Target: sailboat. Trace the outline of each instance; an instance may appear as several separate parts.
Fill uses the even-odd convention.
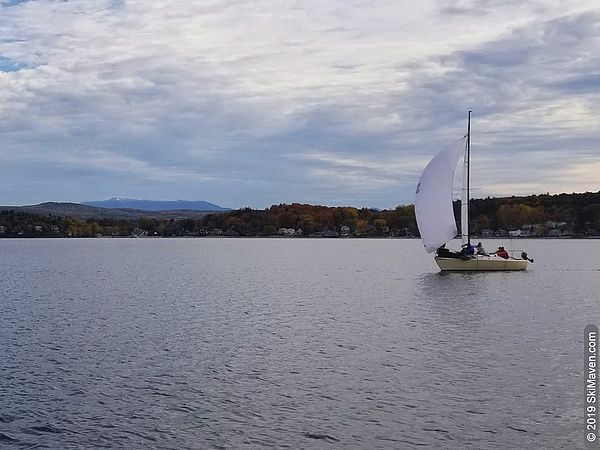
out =
[[[464,146],[453,146],[439,152],[424,169],[416,189],[415,212],[418,227],[425,250],[429,253],[436,252],[435,260],[442,271],[508,271],[525,270],[530,260],[523,251],[519,259],[503,252],[488,254],[477,254],[466,249],[473,249],[470,239],[469,224],[471,129],[471,112],[469,110],[467,132]],[[457,228],[453,207],[453,191],[455,172],[461,161],[463,165],[461,208],[461,227],[462,251],[456,252],[445,248],[446,243],[458,236]]]

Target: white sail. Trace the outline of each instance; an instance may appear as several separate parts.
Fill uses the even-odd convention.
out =
[[[464,152],[462,177],[463,177],[462,183],[461,210],[461,234],[462,246],[468,245],[469,240],[469,231],[468,227],[469,223],[469,193],[468,189],[470,164],[469,165],[468,155],[467,151]]]
[[[435,155],[423,171],[416,191],[415,208],[415,214],[421,238],[427,252],[430,253],[446,243],[457,235],[457,228],[453,210],[453,180],[458,161],[464,157],[464,145],[457,145],[448,148]]]

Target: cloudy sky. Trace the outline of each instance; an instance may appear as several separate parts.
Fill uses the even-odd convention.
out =
[[[600,7],[596,0],[481,0],[397,1],[385,0],[199,0],[177,1],[141,0],[0,0],[0,204],[27,204],[45,201],[81,201],[120,196],[159,199],[202,199],[230,207],[265,207],[281,201],[388,208],[412,202],[420,172],[434,153],[460,138],[466,131],[466,110],[473,108],[473,182],[477,196],[516,194],[596,191],[600,189]]]

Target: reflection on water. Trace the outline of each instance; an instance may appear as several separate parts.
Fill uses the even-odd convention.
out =
[[[481,319],[479,312],[480,292],[487,289],[485,276],[479,277],[473,273],[450,273],[438,272],[420,275],[417,279],[417,285],[421,290],[421,295],[415,295],[415,299],[420,301],[418,306],[423,308],[426,315],[423,320],[430,316],[433,323],[446,324],[461,327],[468,323],[470,327],[479,326]],[[433,333],[441,329],[434,326]]]
[[[442,273],[416,240],[342,240],[185,239],[103,240],[0,240],[0,256],[7,262],[0,282],[3,310],[0,320],[3,363],[0,367],[0,443],[12,447],[86,448],[102,446],[136,448],[254,448],[260,446],[319,448],[329,445],[362,448],[408,448],[420,446],[443,448],[581,448],[580,411],[582,330],[597,307],[596,285],[600,262],[599,241],[519,241],[537,261],[527,272]]]

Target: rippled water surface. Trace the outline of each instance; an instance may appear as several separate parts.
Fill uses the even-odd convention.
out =
[[[528,271],[517,273],[442,274],[416,240],[199,239],[94,239],[86,240],[0,240],[0,382],[0,446],[44,448],[258,448],[409,448],[421,446],[444,448],[583,448],[583,327],[588,323],[600,324],[598,313],[600,276],[600,241],[546,240],[512,242],[512,247],[525,248],[537,261]]]

